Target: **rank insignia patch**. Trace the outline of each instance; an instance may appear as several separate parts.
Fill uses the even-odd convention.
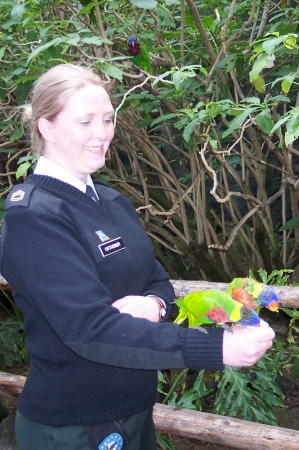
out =
[[[13,193],[10,199],[10,201],[15,202],[23,200],[23,199],[25,195],[25,191],[24,191],[20,189],[19,190]]]

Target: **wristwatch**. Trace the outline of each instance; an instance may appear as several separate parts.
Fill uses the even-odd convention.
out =
[[[147,296],[152,298],[155,300],[159,307],[159,322],[162,322],[164,319],[166,315],[166,306],[163,300],[155,295],[147,295]]]

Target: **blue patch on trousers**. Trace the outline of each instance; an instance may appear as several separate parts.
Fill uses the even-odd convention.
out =
[[[117,433],[113,433],[108,436],[102,442],[98,447],[98,450],[121,450],[123,447],[123,439],[121,435]]]

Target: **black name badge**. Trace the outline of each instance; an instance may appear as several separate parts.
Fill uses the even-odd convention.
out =
[[[98,246],[99,249],[103,257],[105,257],[109,255],[117,252],[126,248],[123,242],[121,237],[119,237],[99,245]]]

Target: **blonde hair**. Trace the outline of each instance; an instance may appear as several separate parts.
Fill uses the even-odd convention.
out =
[[[44,139],[39,130],[38,125],[39,118],[44,118],[52,122],[63,109],[66,103],[73,93],[79,89],[90,84],[103,87],[105,90],[105,86],[100,77],[91,70],[83,67],[71,64],[60,64],[53,67],[43,74],[36,82],[31,92],[31,105],[24,108],[23,115],[23,120],[29,124],[32,152],[37,155],[44,154]]]

